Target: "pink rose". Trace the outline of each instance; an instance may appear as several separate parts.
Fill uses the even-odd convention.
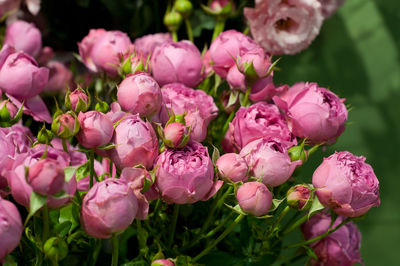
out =
[[[294,209],[299,210],[303,210],[310,205],[309,202],[312,203],[309,200],[312,193],[310,187],[306,185],[295,185],[288,190],[287,195],[287,201],[288,205]]]
[[[63,64],[59,62],[55,61],[52,61],[47,64],[47,66],[50,70],[49,75],[49,80],[45,88],[44,87],[44,91],[51,92],[58,91],[62,91],[71,86],[71,84],[73,80],[73,75],[71,71]]]
[[[142,117],[150,117],[159,112],[162,102],[162,96],[160,88],[156,81],[149,75],[145,73],[137,73],[139,74],[129,75],[119,84],[117,94],[118,102],[124,110],[130,112],[134,114],[138,114]]]
[[[191,126],[191,139],[200,142],[205,139],[207,132],[207,126],[217,115],[218,109],[215,104],[212,97],[208,95],[202,90],[195,90],[178,83],[173,83],[162,87],[161,91],[166,108],[163,108],[160,113],[161,122],[165,124],[169,118],[168,113],[178,115],[186,114],[185,118],[186,126]]]
[[[30,147],[35,140],[29,128],[24,126],[20,124],[16,124],[12,126],[7,128],[0,128],[0,132],[1,130],[5,135],[5,137],[7,144],[12,144],[15,150],[15,154],[24,153],[25,153],[32,148]],[[5,151],[8,149],[0,148],[0,151]],[[0,169],[3,168],[0,162]],[[2,158],[4,157],[0,155],[1,159]]]
[[[34,191],[42,195],[53,195],[61,191],[65,182],[64,168],[61,165],[57,160],[49,158],[45,158],[38,161],[29,167],[28,181]]]
[[[302,161],[300,160],[292,162],[289,156],[285,145],[280,139],[268,138],[262,138],[251,142],[244,147],[241,151],[240,154],[246,161],[250,168],[250,173],[257,178],[262,178],[262,182],[269,187],[279,186],[288,180],[291,176],[296,167],[301,165]]]
[[[379,188],[379,182],[371,166],[365,162],[365,158],[355,156],[349,152],[336,152],[328,158],[325,158],[323,162],[315,171],[312,178],[314,187],[317,188],[316,193],[321,203],[325,206],[330,208],[338,214],[347,217],[355,217],[360,216],[367,212],[370,208],[380,205]]]
[[[42,122],[45,121],[48,123],[52,123],[52,118],[48,109],[45,103],[42,98],[38,95],[28,99],[24,99],[23,112],[23,113],[28,115],[30,116],[36,121]],[[22,100],[16,98],[8,94],[7,95],[8,97],[12,102],[18,109],[22,107]]]
[[[132,167],[141,164],[148,169],[152,167],[154,161],[158,154],[158,141],[155,133],[150,123],[144,121],[137,115],[128,115],[118,125],[115,129],[114,135],[111,142],[117,146],[110,151],[110,155],[112,160],[118,168],[122,169],[126,167]]]
[[[248,167],[246,162],[239,154],[233,153],[226,153],[219,158],[216,162],[216,166],[221,177],[229,182],[243,182],[247,181],[248,177]]]
[[[113,129],[113,124],[108,117],[104,114],[98,111],[89,111],[85,113],[79,113],[78,118],[80,125],[80,130],[77,136],[79,143],[83,146],[87,148],[93,148],[105,145],[105,144],[109,143],[113,135],[114,127]]]
[[[323,20],[321,5],[318,0],[290,0],[286,1],[280,0],[265,0],[257,2],[255,8],[244,8],[244,14],[249,23],[251,32],[255,41],[261,45],[267,52],[274,55],[285,54],[295,54],[307,48],[319,33]]]
[[[12,46],[18,51],[22,51],[32,56],[37,56],[42,47],[42,37],[39,29],[35,27],[34,23],[30,23],[20,20],[18,20],[7,26],[4,41],[4,45],[6,44]]]
[[[181,41],[179,42],[165,42],[155,48],[150,61],[152,74],[156,81],[162,86],[171,83],[179,82],[189,87],[195,87],[201,82],[202,78],[201,69],[202,71],[202,61],[200,52],[194,44],[188,41]],[[168,69],[168,71],[164,70]]]
[[[136,218],[140,220],[144,220],[147,218],[149,209],[149,201],[158,198],[159,194],[154,183],[149,189],[149,190],[144,193],[141,192],[144,187],[145,179],[151,182],[151,177],[147,170],[142,168],[132,168],[128,167],[123,169],[121,173],[120,180],[126,182],[130,188],[134,193],[138,201],[138,210]]]
[[[259,48],[259,45],[247,36],[235,30],[227,30],[229,31],[222,32],[211,44],[209,51],[211,59],[213,63],[213,68],[215,72],[223,78],[226,78],[229,69],[236,64],[235,59],[242,55],[246,52],[255,48]]]
[[[9,12],[14,13],[18,11],[20,6],[21,0],[2,0],[0,3],[0,15],[1,17],[5,15],[5,14]]]
[[[288,147],[296,144],[297,142],[295,138],[290,131],[286,122],[276,106],[274,105],[263,102],[259,102],[248,107],[241,107],[237,112],[232,122],[232,126],[233,128],[231,132],[234,141],[233,145],[237,147],[239,150],[252,141],[264,137],[275,137],[287,142]]]
[[[174,262],[170,261],[172,260],[166,259],[159,259],[154,261],[153,261],[151,265],[152,266],[175,266]]]
[[[87,234],[96,238],[110,238],[113,233],[117,233],[123,231],[132,223],[136,216],[138,208],[138,205],[136,197],[126,183],[119,179],[111,178],[95,184],[84,197],[81,210],[81,224]]]
[[[222,181],[214,182],[214,167],[208,153],[207,148],[196,142],[189,142],[183,149],[171,149],[167,148],[164,152],[159,155],[154,165],[156,168],[156,182],[157,186],[160,191],[162,199],[167,203],[188,204],[202,200],[203,201],[207,200],[222,186]]]
[[[237,191],[236,196],[238,203],[242,210],[255,216],[259,216],[266,215],[270,208],[272,203],[272,193],[268,189],[263,183],[255,182],[248,182],[239,187]]]
[[[187,127],[182,123],[176,122],[174,122],[169,124],[165,127],[163,131],[165,140],[167,146],[171,147],[172,148],[176,148],[181,144],[184,137],[187,132]]]
[[[85,92],[80,88],[77,88],[77,89],[73,91],[68,95],[71,108],[74,112],[79,113],[80,111],[85,112],[89,107],[89,98]]]
[[[146,60],[148,56],[152,54],[155,48],[165,42],[173,41],[170,33],[158,33],[156,34],[151,34],[143,36],[139,38],[135,39],[134,43],[136,52],[139,54]]]
[[[48,81],[49,73],[49,69],[42,67],[39,68],[37,62],[29,55],[22,52],[15,52],[13,48],[7,45],[5,45],[0,53],[0,89],[4,92],[21,99],[30,98],[39,94],[44,88]]]
[[[358,262],[362,264],[362,261],[360,253],[361,239],[361,234],[357,227],[353,222],[349,222],[326,237],[318,241],[311,243],[310,245],[318,259],[311,261],[313,265],[353,265]],[[331,227],[331,217],[327,213],[321,212],[311,217],[307,222],[302,225],[301,229],[306,240],[308,240],[316,237],[339,225],[344,219],[344,217],[339,216]]]
[[[341,99],[336,95],[327,89],[319,87],[316,83],[307,83],[299,82],[294,85],[286,92],[279,96],[275,96],[274,100],[278,107],[285,112],[289,127],[295,136],[302,138],[306,138],[315,144],[324,143],[330,144],[334,143],[344,130],[348,115],[346,107],[343,103],[345,99]]]
[[[2,263],[3,259],[17,247],[20,241],[22,235],[23,229],[21,217],[15,205],[9,201],[5,200],[0,197],[0,258],[0,263]]]
[[[30,167],[40,160],[45,150],[45,145],[40,144],[36,146],[28,152],[17,156],[10,171],[7,171],[6,175],[11,192],[12,195],[16,202],[28,208],[32,191],[32,187],[28,183],[25,177],[25,168]],[[76,189],[76,179],[72,177],[69,182],[64,184],[62,190],[70,197],[60,198],[47,197],[47,203],[50,208],[57,208],[66,204],[72,199]],[[69,166],[70,158],[68,154],[64,152],[49,146],[47,149],[47,158],[56,160],[60,164],[62,168]]]
[[[132,47],[132,44],[129,38],[125,33],[118,31],[106,31],[103,29],[91,29],[89,33],[78,45],[79,49],[79,53],[83,61],[90,71],[97,73],[99,72],[103,72],[112,77],[116,77],[118,66],[124,54],[129,52]]]

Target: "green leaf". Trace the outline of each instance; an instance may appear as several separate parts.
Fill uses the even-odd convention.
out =
[[[70,230],[72,226],[72,222],[68,221],[65,221],[65,222],[58,224],[54,229],[56,233],[57,233],[59,237],[63,238],[67,235]]]
[[[240,92],[238,91],[231,91],[227,106],[225,107],[228,108],[236,103],[238,99]]]
[[[218,149],[213,145],[212,144],[213,148],[212,161],[215,166],[217,160],[219,159],[220,155],[220,153]]]
[[[226,206],[235,212],[239,214],[246,215],[248,214],[244,212],[241,208],[239,204],[237,204],[237,205],[233,207],[225,203],[224,202],[225,206]]]
[[[68,183],[74,175],[76,170],[77,170],[77,167],[69,166],[70,167],[65,167],[64,170],[65,178],[65,182]]]
[[[77,168],[75,174],[76,180],[78,181],[90,175],[90,170],[89,161],[88,161]]]
[[[16,266],[18,265],[15,261],[11,255],[9,255],[5,257],[3,262],[3,266]]]
[[[284,200],[285,199],[274,199],[273,198],[271,207],[269,211],[270,212],[275,211]]]
[[[308,246],[304,245],[303,248],[305,249],[308,256],[316,260],[318,259],[318,258],[313,249]]]
[[[313,202],[311,206],[308,214],[308,218],[309,218],[315,213],[325,208],[326,207],[322,205],[319,200],[318,197],[315,197]]]
[[[43,196],[33,191],[31,194],[30,199],[30,204],[29,213],[26,219],[25,224],[26,225],[30,218],[40,209],[46,204],[47,198],[46,196]]]
[[[198,37],[200,36],[203,29],[212,30],[215,26],[215,20],[210,16],[205,14],[202,10],[198,9],[196,9],[193,13],[190,18],[190,24],[192,25],[193,35],[194,37]]]
[[[106,150],[110,150],[116,147],[118,145],[114,144],[108,144],[98,147],[97,148],[97,149]]]

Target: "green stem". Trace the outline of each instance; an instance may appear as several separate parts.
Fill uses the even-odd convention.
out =
[[[210,244],[199,254],[195,257],[193,258],[193,262],[195,262],[207,254],[221,241],[231,232],[234,228],[245,216],[246,215],[240,214],[225,231],[215,240]]]
[[[303,217],[298,220],[283,232],[283,235],[286,235],[291,232],[295,229],[301,225],[309,219],[309,217],[313,216],[315,213],[309,216],[307,214],[303,216]]]
[[[289,226],[290,225],[297,219],[300,214],[301,216],[301,212],[296,212],[289,220],[281,229],[281,231],[285,231]]]
[[[222,194],[222,190],[220,189],[217,194],[213,202],[207,217],[199,233],[199,237],[203,236],[202,235],[207,229],[213,217],[214,213],[216,209],[220,198],[221,198]]]
[[[191,42],[194,42],[194,39],[192,29],[190,22],[191,21],[187,18],[184,19],[184,20],[187,32],[188,38]]]
[[[248,35],[250,31],[249,27],[247,26],[243,31],[244,36],[245,35]]]
[[[180,205],[176,204],[175,203],[174,209],[173,218],[170,229],[170,233],[169,238],[167,244],[168,242],[168,247],[171,247],[172,243],[173,243],[176,227],[178,217],[179,213],[179,209]]]
[[[152,215],[154,217],[156,216],[159,210],[161,203],[161,199],[158,199],[157,201],[153,212]]]
[[[251,91],[251,86],[248,86],[247,90],[246,91],[242,106],[245,106],[246,107],[249,100],[249,95]]]
[[[203,238],[208,238],[212,236],[217,232],[229,221],[231,217],[234,213],[232,212],[230,213],[229,213],[228,217],[227,217],[215,228],[206,234]]]
[[[172,38],[174,42],[178,42],[178,36],[176,31],[172,31],[171,34],[172,34]]]
[[[43,207],[42,211],[43,213],[43,236],[42,234],[43,240],[43,246],[49,236],[49,213],[47,205],[45,204]]]
[[[68,153],[67,142],[66,144],[66,139],[62,138],[62,144],[64,152]]]
[[[112,254],[112,266],[118,266],[119,246],[118,248],[119,244],[118,237],[114,234],[112,234],[112,245],[113,249]]]
[[[137,229],[138,240],[139,246],[139,250],[141,254],[143,253],[146,248],[146,242],[144,238],[143,237],[143,229],[140,220],[136,219]]]
[[[274,229],[278,226],[280,222],[286,214],[290,211],[290,207],[288,206],[286,206],[282,211],[271,227],[269,231],[268,238],[271,236],[274,231]]]
[[[334,232],[347,223],[351,221],[351,219],[349,218],[347,218],[337,226],[335,228],[331,229],[324,233],[314,238],[298,243],[287,246],[287,248],[291,248],[298,247],[302,246],[307,245],[320,240],[324,238]]]
[[[225,20],[217,20],[216,23],[213,33],[212,40],[213,41],[217,38],[220,33],[223,32],[225,25]]]
[[[233,119],[235,115],[235,111],[232,111],[229,116],[224,125],[222,132],[225,134],[229,127],[229,124]]]
[[[93,187],[94,169],[94,153],[93,148],[91,151],[90,149],[89,156],[89,168],[90,172],[89,181],[89,189]]]

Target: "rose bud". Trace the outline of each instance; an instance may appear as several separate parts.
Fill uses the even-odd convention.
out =
[[[193,7],[192,3],[188,0],[176,0],[174,4],[173,8],[178,12],[185,18],[187,18],[191,13],[193,9]]]
[[[30,198],[32,191],[32,187],[25,176],[26,169],[32,166],[41,160],[42,156],[46,151],[47,158],[55,160],[59,163],[62,169],[70,165],[70,156],[61,150],[53,148],[54,147],[39,144],[37,145],[26,153],[22,153],[17,155],[11,168],[6,175],[12,195],[16,202],[28,208],[30,203]],[[76,178],[71,178],[69,182],[63,185],[62,189],[69,197],[58,198],[48,197],[47,204],[50,208],[57,208],[62,206],[71,201],[76,190]]]
[[[65,103],[66,107],[79,114],[79,112],[86,112],[88,109],[90,105],[90,100],[86,93],[79,87],[73,91],[66,94]]]
[[[325,19],[331,17],[337,10],[345,1],[346,0],[317,0],[320,2],[322,9],[322,13]]]
[[[148,56],[152,54],[155,48],[165,42],[173,41],[170,33],[157,33],[155,34],[151,34],[135,39],[134,43],[136,52],[141,55],[144,59],[145,61],[148,57]]]
[[[0,227],[0,262],[2,262],[5,257],[15,249],[18,245],[20,241],[22,235],[23,229],[21,217],[16,206],[9,201],[0,198],[0,222],[1,220]]]
[[[301,138],[306,138],[314,144],[326,143],[330,144],[334,143],[344,130],[348,115],[347,109],[343,103],[345,99],[341,99],[336,95],[327,89],[319,87],[317,83],[307,83],[299,82],[294,85],[285,93],[279,96],[273,98],[276,105],[286,113],[287,120],[293,134]]]
[[[29,167],[28,181],[34,191],[42,195],[53,195],[60,192],[65,182],[64,170],[60,163],[56,160],[50,158],[46,158],[41,160]]]
[[[288,54],[295,54],[307,48],[319,33],[323,20],[321,5],[318,0],[288,2],[286,1],[273,2],[272,0],[263,0],[256,3],[255,8],[244,8],[244,14],[249,23],[251,33],[255,41],[261,45],[267,52],[273,55]]]
[[[140,168],[133,168],[127,167],[122,170],[121,175],[119,179],[127,183],[130,188],[134,193],[137,199],[138,203],[138,211],[135,219],[144,220],[147,218],[149,209],[149,201],[158,198],[159,194],[156,188],[155,184],[152,184],[152,180],[149,173],[146,169]],[[147,179],[146,181],[148,185],[145,184],[145,179]],[[147,190],[144,192],[143,190]]]
[[[39,29],[35,27],[34,23],[30,23],[20,20],[18,20],[7,26],[3,45],[7,44],[13,47],[18,51],[22,51],[32,56],[37,56],[42,47],[42,37]]]
[[[296,138],[291,133],[286,122],[276,106],[274,105],[263,102],[259,102],[248,107],[241,107],[237,112],[232,122],[233,131],[232,131],[234,143],[239,149],[245,146],[252,141],[264,137],[272,137],[281,139],[283,142],[288,144],[287,147],[297,144]]]
[[[128,115],[119,123],[115,129],[114,135],[111,142],[116,145],[110,152],[111,158],[118,168],[122,169],[126,167],[132,167],[141,164],[148,169],[152,167],[154,161],[158,154],[158,141],[155,133],[150,123],[144,121],[137,115]]]
[[[78,133],[80,129],[80,127],[78,119],[77,119],[75,114],[71,112],[67,112],[58,116],[54,119],[51,127],[54,134],[61,138],[67,139],[72,137]]]
[[[223,78],[226,78],[229,69],[236,64],[235,59],[241,56],[246,52],[255,48],[259,48],[259,45],[249,37],[235,30],[229,30],[224,32],[223,32],[212,42],[209,50],[210,54],[211,60],[214,63],[213,66],[214,71]]]
[[[179,42],[167,42],[160,45],[155,48],[150,60],[152,74],[155,80],[162,86],[171,83],[178,82],[190,87],[195,87],[202,81],[202,60],[200,52],[194,44],[188,41],[181,41]],[[168,73],[165,69],[169,69]]]
[[[164,15],[163,22],[170,32],[177,32],[183,20],[183,19],[182,15],[178,12],[174,10],[171,10]]]
[[[134,55],[129,55],[129,57],[127,58],[121,63],[119,71],[120,75],[123,76],[131,74],[135,74],[137,72],[146,72],[148,68],[146,64],[146,61],[143,62],[143,60],[142,56],[137,54],[132,54]]]
[[[121,106],[124,111],[130,112],[134,114],[138,114],[142,117],[150,117],[157,113],[160,109],[162,104],[162,96],[160,88],[156,81],[149,75],[145,73],[137,73],[139,74],[129,75],[119,84],[117,94],[118,102]]]
[[[78,45],[79,49],[79,53],[83,61],[90,71],[97,73],[100,72],[104,72],[111,77],[115,77],[117,74],[117,69],[123,54],[128,53],[130,51],[132,44],[129,38],[125,33],[118,31],[106,31],[103,29],[91,29],[89,33]]]
[[[161,121],[164,125],[169,119],[169,114],[181,115],[185,114],[185,122],[186,126],[191,127],[191,134],[190,136],[192,140],[200,142],[204,140],[207,134],[207,125],[217,116],[218,110],[211,96],[207,95],[204,91],[191,89],[179,83],[172,83],[165,86],[161,89],[164,103],[166,108],[162,108],[160,112]]]
[[[110,142],[114,132],[113,124],[109,118],[104,114],[98,111],[89,111],[85,113],[79,113],[78,118],[80,126],[80,130],[77,136],[79,143],[83,146],[87,148],[94,148],[105,145]]]
[[[40,93],[48,82],[49,72],[48,68],[40,67],[39,69],[37,62],[29,55],[22,52],[15,52],[13,48],[7,45],[5,45],[0,53],[0,88],[2,91],[20,99],[24,99],[34,97]]]
[[[357,262],[363,264],[360,253],[361,239],[361,233],[353,222],[349,222],[327,236],[310,244],[311,247],[317,257],[317,260],[312,260],[312,265],[355,265]],[[302,232],[306,240],[312,239],[325,233],[330,229],[332,229],[339,225],[344,219],[344,217],[339,216],[331,227],[331,218],[328,213],[320,212],[311,217],[310,219],[301,226]]]
[[[270,208],[272,203],[272,194],[264,184],[259,182],[249,182],[240,186],[236,193],[236,197],[239,204],[242,210],[255,216],[261,216],[266,215]]]
[[[217,169],[222,179],[226,180],[229,182],[243,182],[247,181],[248,177],[247,172],[248,174],[248,167],[246,161],[239,155],[235,153],[226,153],[219,158],[216,162]]]
[[[313,193],[308,185],[295,185],[288,190],[287,195],[287,202],[290,207],[297,210],[304,210],[311,206],[311,201],[310,197],[312,197]]]
[[[371,166],[365,162],[365,157],[358,157],[346,151],[342,152],[336,152],[328,158],[325,158],[321,165],[315,170],[312,179],[318,198],[323,205],[330,208],[335,212],[340,215],[348,217],[355,217],[360,216],[367,212],[371,207],[380,206],[379,187],[379,182]]]
[[[84,197],[81,210],[81,224],[86,233],[91,236],[97,238],[110,238],[112,234],[124,231],[133,221],[135,218],[137,213],[138,207],[137,199],[132,191],[124,181],[113,178],[111,178],[95,184]]]
[[[240,154],[246,161],[250,168],[250,173],[257,178],[262,178],[262,182],[269,187],[279,186],[289,179],[296,168],[302,164],[301,160],[292,162],[288,154],[285,144],[279,139],[275,138],[261,138],[249,143],[241,150]]]
[[[153,261],[151,265],[152,266],[175,266],[175,265],[171,260],[167,259],[160,259]]]
[[[185,124],[178,122],[174,122],[167,125],[166,126],[163,131],[164,137],[164,142],[167,147],[174,148],[180,148],[187,144],[187,142],[189,139],[187,136],[188,130]]]
[[[208,6],[211,12],[210,13],[217,16],[226,15],[224,16],[231,14],[231,13],[233,9],[233,2],[229,0],[212,0]]]
[[[59,62],[55,61],[52,61],[47,64],[47,66],[50,70],[49,75],[49,80],[45,88],[44,87],[44,91],[48,92],[63,91],[72,84],[73,76],[72,72],[63,64]]]
[[[180,204],[188,204],[200,201],[206,201],[221,187],[222,181],[214,182],[214,168],[206,147],[203,146],[199,143],[192,141],[181,149],[171,149],[167,148],[164,152],[160,154],[154,165],[156,169],[156,182],[157,186],[160,191],[162,199],[169,204],[173,203]]]

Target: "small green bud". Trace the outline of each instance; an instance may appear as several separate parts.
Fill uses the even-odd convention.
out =
[[[171,11],[164,16],[164,23],[171,32],[176,32],[179,28],[181,24],[183,19],[181,14],[175,11]]]
[[[45,144],[49,144],[52,140],[54,137],[54,133],[53,135],[52,131],[46,129],[45,124],[44,124],[42,128],[38,133],[37,140],[38,143]]]
[[[191,2],[187,0],[176,0],[174,6],[175,10],[180,13],[183,17],[188,17],[191,13],[193,9],[193,6]]]
[[[103,113],[107,113],[109,110],[109,106],[107,102],[103,101],[101,101],[98,97],[97,99],[98,103],[97,102],[95,106],[95,110],[96,110]]]
[[[291,159],[291,161],[295,161],[300,160],[304,163],[305,162],[308,160],[308,152],[304,149],[304,145],[302,144],[298,146],[294,146],[289,149],[288,152]]]
[[[301,184],[303,185],[296,185],[290,188],[287,193],[287,202],[290,207],[297,210],[305,210],[309,208],[311,206],[314,195],[314,193],[312,189],[309,185],[305,184]]]
[[[51,126],[52,132],[56,135],[61,138],[67,139],[72,137],[78,133],[80,128],[80,125],[78,120],[74,112],[69,111],[69,112],[60,115],[56,117],[53,121]]]

